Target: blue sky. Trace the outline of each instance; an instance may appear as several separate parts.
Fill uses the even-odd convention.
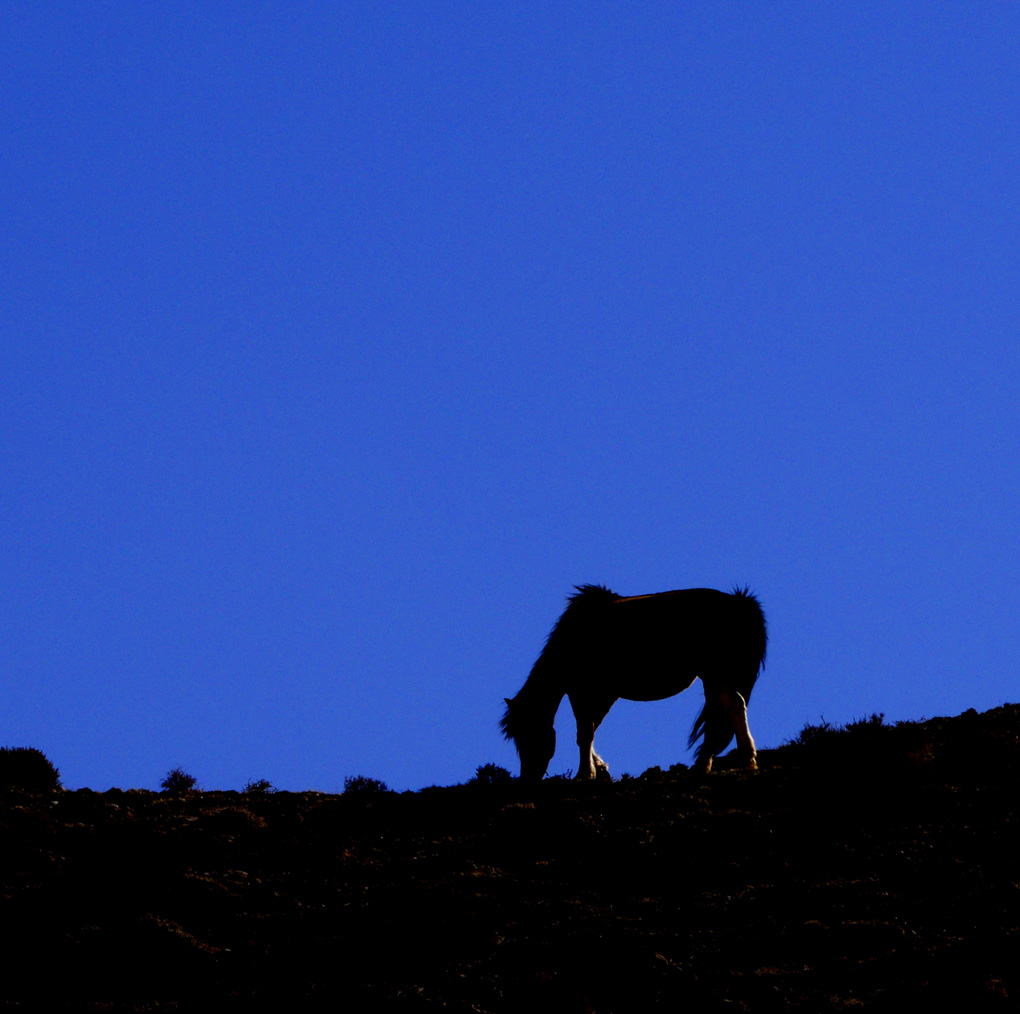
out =
[[[481,763],[517,764],[496,728],[504,698],[519,689],[574,583],[605,583],[622,594],[750,584],[770,619],[770,659],[749,711],[759,746],[777,746],[811,720],[846,721],[878,710],[896,720],[988,708],[1018,697],[1020,500],[1020,7],[1005,3],[272,3],[58,4],[33,0],[0,10],[0,279],[0,743],[44,749],[70,787],[154,787],[171,766],[184,765],[206,788],[235,788],[262,777],[285,789],[340,790],[346,775],[367,774],[400,789],[467,780]],[[616,774],[688,759],[685,736],[701,704],[698,687],[667,703],[616,705],[595,741]],[[552,773],[576,767],[571,717],[564,703]]]

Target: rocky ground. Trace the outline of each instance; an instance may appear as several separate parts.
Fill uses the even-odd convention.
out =
[[[212,792],[161,794],[144,791],[0,792],[2,919],[8,937],[1,995],[6,1007],[53,1010],[284,1009],[635,1012],[664,1008],[721,1012],[939,1009],[948,1003],[966,1011],[1015,1010],[1020,996],[1020,705],[889,727],[874,719],[838,729],[808,728],[797,743],[761,753],[757,775],[724,769],[701,781],[682,766],[595,786],[553,779],[530,791],[513,782],[477,783],[401,794],[354,790],[343,795]]]

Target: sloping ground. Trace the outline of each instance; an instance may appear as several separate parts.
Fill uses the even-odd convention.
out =
[[[123,1010],[282,1007],[286,1009],[635,1012],[665,1007],[695,1011],[890,1010],[959,1004],[965,1010],[1014,1010],[1020,995],[1020,791],[1020,705],[893,727],[863,721],[844,730],[806,729],[799,743],[761,754],[758,774],[723,770],[702,782],[680,767],[606,785],[549,780],[530,793],[517,785],[470,785],[400,794],[194,793],[176,798],[141,791],[0,796],[3,923],[11,932],[1,994],[7,1007]]]

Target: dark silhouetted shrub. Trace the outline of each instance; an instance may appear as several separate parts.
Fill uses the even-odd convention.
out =
[[[48,793],[60,788],[59,772],[39,749],[25,747],[1,747],[0,752],[0,787],[22,789],[33,792]]]
[[[921,723],[900,721],[890,725],[885,723],[883,713],[874,713],[837,726],[824,720],[818,726],[806,725],[799,735],[785,745],[799,751],[814,764],[832,773],[841,769],[851,775],[899,771],[920,773],[935,760],[935,752],[930,734]]]
[[[195,778],[180,767],[175,767],[169,771],[160,784],[162,791],[173,794],[196,790],[198,786]]]
[[[364,776],[345,776],[344,783],[344,794],[353,793],[363,794],[382,793],[389,792],[388,786],[382,781]]]
[[[484,785],[508,784],[512,779],[511,773],[506,769],[493,763],[488,763],[478,767],[472,782]]]
[[[568,768],[563,773],[548,776],[546,780],[549,781],[570,782],[574,780],[574,774],[573,769]]]
[[[275,790],[271,783],[265,779],[249,780],[244,787],[243,792],[247,794],[266,794],[274,792]]]
[[[870,741],[889,732],[893,727],[884,725],[884,713],[874,713],[869,717],[863,717],[842,725],[835,725],[821,718],[818,725],[806,724],[797,737],[787,742],[790,745],[817,747],[824,743],[829,744],[840,742],[865,740]]]
[[[803,746],[817,741],[839,731],[839,728],[834,726],[821,716],[819,725],[806,724],[797,737],[788,741],[789,745],[799,745]]]

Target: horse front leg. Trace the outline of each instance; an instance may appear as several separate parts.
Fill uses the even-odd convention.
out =
[[[579,780],[594,780],[601,776],[611,781],[607,763],[595,752],[593,744],[595,732],[615,700],[600,701],[596,704],[591,702],[579,702],[571,697],[571,704],[574,711],[577,727],[577,743],[579,750],[579,767],[575,777]]]
[[[596,776],[596,761],[597,755],[594,751],[593,742],[595,729],[593,722],[577,720],[577,743],[579,750],[579,764],[576,779],[581,780],[594,780]]]

